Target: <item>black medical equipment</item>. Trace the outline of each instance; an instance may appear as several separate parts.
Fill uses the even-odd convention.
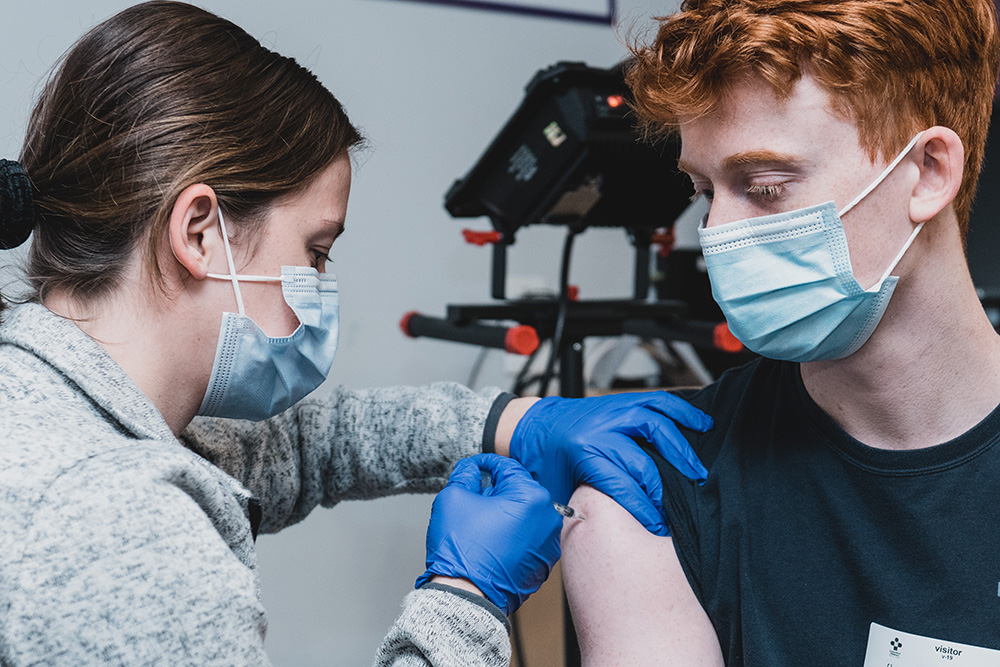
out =
[[[533,224],[565,225],[580,232],[590,226],[621,227],[627,232],[636,248],[635,299],[644,299],[649,286],[649,253],[655,229],[668,228],[689,203],[690,186],[676,168],[678,145],[673,139],[654,145],[638,140],[623,75],[623,65],[604,70],[573,62],[561,62],[537,73],[527,85],[524,100],[470,171],[454,183],[445,196],[445,208],[456,218],[488,216],[496,235],[485,241],[493,244],[493,298],[505,299],[506,252],[521,227]]]
[[[688,305],[682,298],[649,300],[651,247],[670,251],[673,222],[689,204],[690,186],[675,167],[679,146],[675,139],[652,144],[639,140],[624,78],[625,63],[604,70],[576,62],[561,62],[538,72],[527,84],[523,101],[468,173],[454,183],[445,196],[445,208],[455,217],[488,217],[494,230],[487,232],[464,231],[468,243],[493,246],[492,297],[505,299],[506,255],[520,228],[540,223],[567,227],[558,298],[510,301],[481,305],[449,305],[444,319],[409,312],[400,324],[407,336],[425,336],[532,354],[538,345],[510,345],[514,336],[531,339],[522,327],[531,327],[540,340],[552,340],[551,356],[538,391],[544,395],[559,360],[560,394],[569,397],[583,396],[582,341],[588,336],[613,336],[627,334],[689,342],[705,348],[733,352],[743,349],[719,318],[704,320],[687,318]],[[568,271],[574,237],[591,226],[624,228],[636,250],[633,299],[578,302],[571,294]],[[516,321],[521,328],[495,324],[499,321]]]
[[[684,317],[688,306],[680,299],[649,301],[651,247],[670,248],[672,223],[689,204],[690,186],[675,167],[679,147],[675,139],[652,144],[639,140],[624,78],[625,62],[607,70],[576,62],[561,62],[537,72],[526,86],[524,99],[469,172],[455,182],[445,195],[445,208],[455,217],[488,217],[494,230],[487,232],[464,231],[468,243],[493,246],[492,297],[506,298],[506,256],[520,228],[536,224],[563,225],[569,231],[563,255],[559,298],[476,305],[450,305],[445,319],[409,313],[400,324],[407,335],[432,337],[510,349],[507,330],[493,323],[509,319],[535,329],[540,339],[554,339],[553,354],[546,376],[552,376],[555,358],[560,357],[562,395],[583,395],[580,342],[588,336],[613,336],[631,332],[685,341],[724,350],[740,347],[721,321],[691,321]],[[574,237],[591,226],[623,228],[636,250],[632,300],[580,301],[571,298],[568,282],[569,261]]]

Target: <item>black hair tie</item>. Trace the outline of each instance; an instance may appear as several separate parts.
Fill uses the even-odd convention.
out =
[[[35,224],[35,215],[31,182],[22,166],[17,161],[0,160],[0,249],[16,248],[27,240]]]

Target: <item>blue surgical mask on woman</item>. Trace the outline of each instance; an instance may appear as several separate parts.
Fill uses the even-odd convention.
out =
[[[339,295],[336,276],[321,273],[313,267],[282,266],[278,277],[237,274],[221,207],[219,217],[230,275],[209,273],[207,277],[232,282],[239,313],[224,312],[211,378],[198,415],[245,419],[257,421],[271,417],[285,410],[317,388],[328,376],[337,347],[339,327]],[[245,313],[239,282],[280,282],[283,298],[301,323],[291,335],[271,338]]]
[[[779,214],[746,219],[706,229],[703,222],[698,232],[714,296],[726,317],[730,331],[749,349],[768,358],[800,362],[841,359],[855,352],[866,342],[882,318],[899,277],[890,275],[924,224],[918,224],[878,282],[866,290],[855,279],[841,218],[886,178],[918,141],[920,132],[869,187],[838,213],[834,201]]]

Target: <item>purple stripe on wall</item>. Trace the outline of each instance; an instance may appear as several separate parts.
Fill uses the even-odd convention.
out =
[[[483,0],[406,0],[414,2],[492,11],[538,17],[608,25],[614,25],[616,18],[616,0],[607,0],[607,13],[603,14],[560,10],[543,7],[536,7]]]

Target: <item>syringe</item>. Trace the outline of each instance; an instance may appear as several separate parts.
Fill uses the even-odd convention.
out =
[[[556,502],[553,502],[553,506],[558,513],[564,517],[579,520],[585,520],[586,517],[580,512],[567,505]]]
[[[556,511],[565,518],[580,520],[585,520],[585,516],[580,512],[570,506],[557,502],[553,502],[553,506]],[[481,469],[481,489],[484,490],[492,484],[492,475],[489,470]]]

